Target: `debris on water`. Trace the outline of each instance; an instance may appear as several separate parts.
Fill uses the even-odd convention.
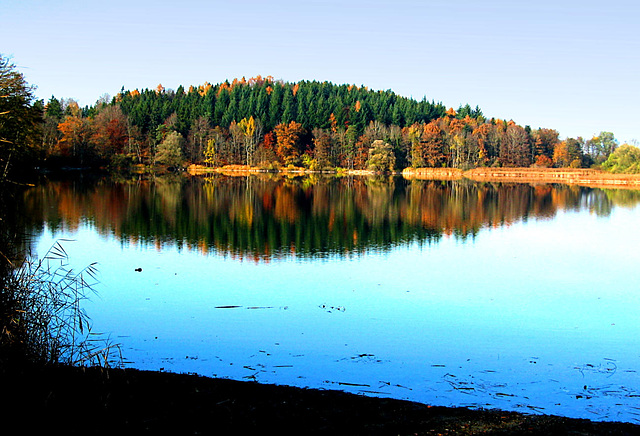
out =
[[[607,361],[603,364],[595,364],[589,363],[579,366],[573,367],[581,373],[584,378],[584,372],[591,372],[595,373],[608,374],[607,378],[613,376],[617,371],[617,366],[615,362],[611,359],[603,359]]]
[[[393,385],[389,382],[381,381],[379,382],[383,384],[378,388],[382,388],[383,386],[396,387],[397,387],[409,390],[413,390],[414,389],[398,384],[393,384]]]
[[[361,384],[346,382],[337,382],[338,385],[346,386],[361,387],[371,387],[370,385],[366,384]]]
[[[384,395],[385,393],[385,392],[370,390],[361,390],[358,392],[371,394],[378,395]]]
[[[274,307],[266,306],[249,306],[251,307],[247,307],[247,309],[271,309]]]
[[[342,306],[331,306],[324,304],[323,304],[319,306],[319,307],[325,310],[330,313],[333,311],[345,312],[347,310]]]
[[[215,309],[227,309],[236,308],[240,308],[243,306],[231,305],[226,305],[222,306],[216,306]]]
[[[471,391],[475,391],[475,387],[472,386],[470,382],[456,380],[452,380],[449,378],[457,378],[453,375],[448,373],[443,376],[443,377],[450,386],[459,391],[464,392]]]
[[[341,359],[337,360],[340,361],[344,361],[363,362],[376,363],[380,363],[384,362],[380,359],[377,359],[374,354],[362,353],[364,354],[360,354],[353,356],[349,357],[345,357]]]

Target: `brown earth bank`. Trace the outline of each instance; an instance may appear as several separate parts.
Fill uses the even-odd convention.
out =
[[[192,375],[132,370],[65,367],[0,370],[1,399],[0,410],[4,429],[16,428],[15,434],[35,434],[54,433],[93,435],[152,434],[193,435],[291,434],[368,435],[592,435],[640,435],[640,426],[627,423],[597,422],[553,416],[523,414],[493,410],[435,407],[408,401],[368,397],[336,391],[307,389],[209,378]]]

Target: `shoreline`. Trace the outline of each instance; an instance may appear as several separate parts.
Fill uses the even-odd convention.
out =
[[[525,168],[476,168],[465,171],[453,169],[405,169],[402,173],[405,178],[414,179],[439,179],[445,177],[457,180],[463,178],[478,182],[505,182],[528,183],[557,183],[590,187],[621,188],[640,189],[640,174],[614,174],[599,170],[589,169],[547,169]]]
[[[491,409],[434,406],[410,401],[359,395],[340,391],[314,389],[203,377],[198,375],[128,369],[114,369],[53,366],[0,370],[0,381],[8,394],[1,399],[7,424],[15,421],[24,432],[52,430],[53,423],[62,420],[66,434],[251,434],[274,431],[278,434],[421,435],[532,434],[628,435],[640,433],[640,425],[623,422],[595,421],[551,415],[528,414]],[[22,420],[25,410],[38,419]]]
[[[409,168],[385,175],[399,175],[409,180],[459,180],[466,179],[479,182],[534,183],[557,183],[599,188],[619,188],[640,189],[640,174],[615,174],[593,169],[543,168],[482,168],[464,170],[453,168]],[[302,168],[281,168],[277,170],[267,170],[249,166],[233,165],[212,168],[195,165],[190,165],[187,169],[187,173],[191,175],[221,174],[233,176],[261,173],[288,174],[328,174],[340,176],[346,175],[353,176],[382,175],[373,171],[365,170],[351,170],[343,169],[319,171],[313,171]]]

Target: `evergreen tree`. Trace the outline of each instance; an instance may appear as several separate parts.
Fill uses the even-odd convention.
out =
[[[230,99],[229,92],[227,88],[221,88],[220,90],[214,106],[214,113],[212,123],[214,126],[218,126],[223,125],[223,118],[225,114],[230,103]],[[228,122],[225,124],[228,125]]]
[[[269,131],[273,130],[275,126],[279,124],[282,118],[283,97],[284,93],[284,88],[279,84],[273,84],[271,93],[269,101],[268,122],[266,127]]]
[[[238,107],[237,94],[231,93],[230,98],[229,105],[227,106],[221,121],[221,126],[226,127],[230,126],[232,122],[237,120],[239,109]]]
[[[256,119],[260,120],[260,122],[264,125],[268,123],[269,101],[269,97],[266,86],[260,86],[257,92],[255,100],[255,105],[254,110]]]
[[[282,113],[281,124],[288,124],[293,121],[296,121],[297,116],[296,109],[296,102],[291,87],[287,87],[284,92],[282,103]]]

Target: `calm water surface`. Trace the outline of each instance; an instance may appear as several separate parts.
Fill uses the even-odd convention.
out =
[[[40,256],[61,237],[75,240],[63,243],[77,269],[97,260],[100,273],[99,295],[85,305],[95,329],[120,343],[128,366],[288,385],[332,389],[446,405],[496,408],[604,420],[640,422],[640,329],[639,254],[640,191],[604,190],[554,185],[491,184],[393,179],[284,179],[254,176],[238,178],[47,182],[25,193],[25,205]]]

